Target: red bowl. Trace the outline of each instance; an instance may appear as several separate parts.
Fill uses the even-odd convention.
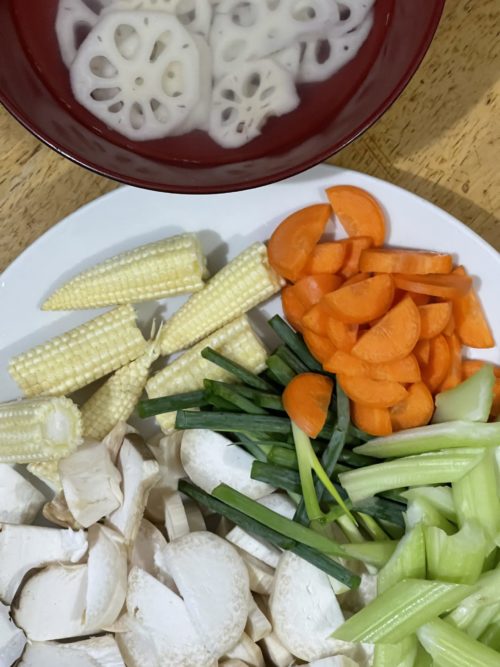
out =
[[[110,130],[78,104],[72,96],[68,74],[60,58],[54,29],[57,0],[0,0],[0,101],[31,132],[59,153],[96,172],[128,184],[158,190],[183,193],[211,193],[231,191],[259,186],[285,178],[319,163],[344,147],[377,120],[400,94],[420,63],[432,39],[444,6],[444,0],[417,2],[410,0],[377,0],[374,28],[356,58],[333,77],[323,83],[300,86],[302,103],[293,113],[268,121],[261,137],[238,149],[229,150],[219,147],[204,133],[197,131],[184,136],[140,143],[132,142]]]

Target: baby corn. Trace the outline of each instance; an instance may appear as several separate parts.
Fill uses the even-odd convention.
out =
[[[81,418],[78,408],[69,398],[40,398],[36,399],[15,401],[0,405],[0,463],[25,463],[57,460],[73,452],[82,440],[82,431]]]
[[[161,371],[152,377],[146,384],[146,388],[149,398],[156,398],[168,395],[187,392],[203,388],[203,379],[210,379],[230,382],[234,380],[234,376],[201,356],[201,351],[206,347],[210,347],[255,373],[260,373],[266,366],[267,350],[251,327],[246,316],[242,316],[235,320],[197,344]],[[161,429],[167,432],[174,427],[176,412],[156,416]]]
[[[27,468],[30,473],[38,478],[57,493],[62,492],[62,486],[59,473],[59,462],[57,461],[46,461],[30,463]]]
[[[187,302],[173,315],[164,328],[161,340],[161,354],[166,355],[188,347],[246,312],[279,291],[282,281],[269,264],[265,244],[255,243],[219,271],[206,285],[201,291],[191,296]]]
[[[50,296],[42,306],[42,310],[63,310],[80,309],[134,303],[161,298],[178,294],[199,291],[204,285],[203,278],[206,278],[206,264],[198,238],[193,234],[184,234],[140,247],[109,259],[76,276]]]
[[[159,348],[156,341],[152,341],[141,356],[115,372],[87,401],[81,409],[84,437],[101,440],[121,421],[127,421],[134,409],[145,387],[151,366],[159,355]]]
[[[112,372],[136,358],[144,351],[147,344],[135,322],[136,316],[133,306],[122,306],[100,316],[12,359],[9,365],[9,372],[26,396],[59,395],[70,393]]]

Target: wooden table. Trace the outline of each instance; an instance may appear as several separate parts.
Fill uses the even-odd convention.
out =
[[[333,163],[375,175],[400,185],[432,201],[463,221],[500,251],[500,39],[498,33],[500,6],[499,0],[449,0],[436,38],[421,67],[402,96],[376,125],[358,140],[332,159]],[[0,114],[0,272],[4,269],[20,252],[56,222],[87,202],[114,188],[116,184],[102,177],[94,175],[62,158],[41,144],[2,110]]]

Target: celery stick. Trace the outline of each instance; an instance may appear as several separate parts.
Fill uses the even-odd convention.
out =
[[[387,563],[393,554],[398,544],[398,540],[387,540],[382,542],[369,542],[346,544],[343,545],[344,552],[350,557],[380,569]]]
[[[347,492],[353,503],[381,492],[402,487],[438,484],[457,481],[478,463],[483,454],[483,450],[469,448],[421,454],[345,472],[339,475],[340,482]]]
[[[486,450],[480,462],[460,480],[455,480],[452,486],[453,496],[460,525],[464,524],[468,519],[475,519],[481,524],[491,542],[492,547],[496,544],[500,536],[500,507],[499,492],[496,473],[496,462],[494,450]]]
[[[478,522],[471,520],[464,523],[463,528],[453,535],[448,535],[438,527],[428,526],[424,528],[428,574],[429,578],[453,583],[472,584],[477,581],[481,573],[487,549],[487,541],[482,528]]]
[[[436,408],[433,418],[433,423],[440,423],[458,420],[477,422],[484,422],[488,421],[493,399],[493,390],[495,379],[493,368],[490,364],[486,364],[479,371],[457,386],[452,389],[439,393],[435,400]]]
[[[500,615],[489,625],[479,638],[480,642],[493,649],[496,651],[500,652]]]
[[[418,638],[426,650],[440,667],[500,667],[500,654],[447,623],[437,618],[420,628],[417,632]]]
[[[388,536],[374,518],[362,512],[359,512],[356,514],[357,518],[361,520],[362,526],[371,539],[375,541],[382,541],[390,539]]]
[[[353,544],[358,544],[366,542],[358,527],[349,517],[344,514],[337,519],[337,523],[340,528],[349,542]]]
[[[408,503],[406,515],[406,524],[409,529],[418,524],[422,524],[426,526],[434,526],[443,530],[446,534],[450,535],[456,532],[456,527],[449,521],[424,497],[416,497]]]
[[[374,439],[354,449],[355,453],[381,458],[388,458],[399,457],[451,448],[476,447],[496,447],[500,441],[500,422],[486,423],[475,423],[463,421],[455,421],[442,424],[437,424],[405,430],[390,436]]]
[[[455,506],[451,489],[449,486],[427,486],[425,487],[417,487],[409,490],[403,493],[403,497],[409,500],[413,500],[419,498],[423,498],[445,518],[456,525],[457,519]]]
[[[336,639],[351,642],[386,643],[396,643],[402,641],[430,620],[435,618],[447,610],[454,607],[471,592],[471,588],[467,586],[428,581],[421,579],[405,579],[387,590],[350,618],[330,636]]]
[[[373,667],[414,667],[414,663],[417,655],[418,647],[418,643],[415,635],[411,635],[402,641],[396,644],[375,644]]]
[[[378,575],[378,593],[383,593],[402,580],[407,578],[416,579],[424,579],[426,575],[426,559],[424,533],[422,525],[418,524],[402,538],[393,554],[387,563],[380,571]]]
[[[482,574],[474,586],[474,590],[472,594],[466,598],[449,614],[444,619],[459,629],[464,631],[470,636],[477,639],[485,632],[487,628],[498,616],[500,612],[500,568],[496,568],[498,569]]]
[[[433,661],[431,656],[424,649],[421,644],[418,644],[417,651],[413,667],[439,667]]]

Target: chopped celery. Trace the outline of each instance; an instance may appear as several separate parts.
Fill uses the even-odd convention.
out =
[[[387,540],[382,542],[368,542],[348,544],[343,544],[343,551],[350,557],[362,561],[368,565],[372,565],[377,568],[381,568],[386,564],[393,554],[398,544],[397,540],[391,541]]]
[[[366,542],[358,527],[349,517],[344,514],[337,519],[337,523],[340,528],[349,542],[353,544],[358,544]]]
[[[357,453],[378,458],[388,458],[399,457],[451,448],[476,447],[496,447],[500,441],[500,422],[486,423],[477,423],[462,421],[455,421],[442,424],[436,424],[405,430],[387,437],[377,438],[353,449]]]
[[[474,519],[464,523],[463,527],[453,535],[448,535],[438,527],[428,526],[424,528],[427,562],[427,570],[429,578],[453,583],[472,584],[477,581],[481,573],[487,550],[487,541],[482,527]]]
[[[378,575],[378,592],[383,593],[400,581],[406,578],[419,579],[424,579],[426,575],[426,559],[424,533],[422,525],[418,524],[402,538],[393,554],[386,564],[380,571]]]
[[[449,521],[424,497],[416,497],[408,503],[406,515],[406,522],[408,529],[418,524],[422,524],[426,526],[434,526],[440,528],[447,534],[452,534],[456,531],[456,527]]]
[[[445,617],[445,620],[474,638],[478,638],[485,632],[487,628],[500,614],[500,567],[480,576],[474,587],[473,593],[462,601],[452,612]]]
[[[361,520],[362,526],[371,539],[375,541],[382,541],[390,539],[388,536],[374,518],[362,512],[358,512],[356,516]]]
[[[460,480],[455,480],[452,486],[453,496],[460,525],[464,524],[468,519],[476,519],[484,529],[493,547],[500,537],[500,507],[499,492],[496,471],[496,460],[494,450],[486,450],[480,462]]]
[[[419,486],[430,484],[439,484],[456,481],[462,477],[480,461],[484,450],[468,448],[422,454],[386,462],[346,472],[339,475],[340,482],[347,492],[353,503],[381,492],[402,487]]]
[[[411,635],[400,642],[396,644],[379,644],[375,645],[373,667],[414,667],[415,660],[417,655],[418,647],[418,643],[415,635]]]
[[[435,619],[420,628],[417,632],[417,636],[427,652],[431,655],[438,667],[500,667],[500,654],[447,623],[439,619]]]
[[[423,487],[417,487],[407,491],[402,494],[406,499],[411,500],[418,498],[423,498],[429,503],[444,517],[453,523],[457,523],[456,509],[454,504],[452,492],[450,486],[427,486]]]
[[[480,642],[493,649],[496,651],[500,652],[500,614],[486,629],[479,638]]]
[[[424,649],[421,644],[418,644],[417,651],[413,667],[440,667],[434,663],[431,656]]]
[[[435,400],[436,408],[433,418],[433,423],[439,423],[460,420],[476,422],[486,422],[489,416],[493,399],[493,390],[495,379],[493,368],[490,364],[486,364],[479,371],[457,386],[452,389],[439,393]]]

